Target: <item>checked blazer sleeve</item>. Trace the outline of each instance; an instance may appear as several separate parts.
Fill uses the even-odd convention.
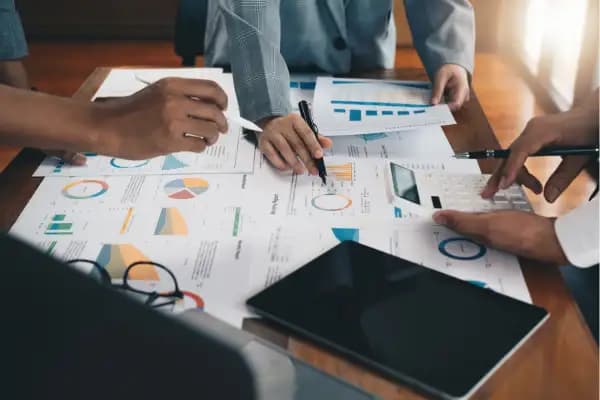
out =
[[[280,51],[281,30],[280,25],[280,0],[220,0],[220,8],[225,20],[225,24],[229,38],[229,52],[231,66],[241,113],[243,117],[256,122],[265,117],[289,114],[292,110],[289,99],[289,72],[285,61]]]

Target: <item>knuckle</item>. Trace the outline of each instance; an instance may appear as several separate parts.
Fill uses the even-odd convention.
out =
[[[296,114],[291,114],[286,118],[288,118],[293,122],[295,123],[304,124],[304,121],[300,115]]]
[[[157,83],[159,87],[159,88],[166,92],[167,92],[175,86],[178,78],[170,77],[160,79]]]

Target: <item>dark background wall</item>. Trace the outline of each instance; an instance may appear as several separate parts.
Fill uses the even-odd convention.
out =
[[[178,0],[16,0],[29,38],[34,39],[55,39],[60,38],[73,39],[172,39],[174,28],[174,23]],[[492,51],[496,49],[497,29],[497,21],[502,0],[471,0],[476,12],[477,32],[477,46],[479,50]],[[403,47],[411,46],[410,32],[407,25],[402,0],[395,0],[395,13],[398,30],[398,46]],[[216,0],[195,0],[199,1],[218,1]]]
[[[145,39],[163,39],[172,37],[175,17],[178,1],[172,0],[16,0],[27,34],[30,39],[55,39],[59,38],[72,39]]]

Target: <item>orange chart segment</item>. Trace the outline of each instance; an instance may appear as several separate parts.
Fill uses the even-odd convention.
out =
[[[157,222],[154,234],[157,235],[188,235],[188,228],[185,220],[183,216],[180,211],[176,208],[162,208],[159,218]]]
[[[112,279],[122,279],[124,274],[128,266],[135,262],[142,261],[150,261],[141,251],[131,244],[104,244],[96,260],[100,265],[106,269]],[[144,267],[135,268],[134,273],[129,276],[129,279],[136,280],[152,280],[156,281],[160,280],[158,272],[154,266],[149,265]]]
[[[353,167],[352,163],[344,163],[346,164],[328,165],[326,166],[327,172],[329,176],[333,176],[335,179],[339,181],[352,182],[353,178]]]
[[[209,187],[209,183],[205,179],[199,178],[183,178],[181,179],[175,179],[165,184],[164,190],[168,197],[174,199],[191,199],[196,197],[207,191]]]

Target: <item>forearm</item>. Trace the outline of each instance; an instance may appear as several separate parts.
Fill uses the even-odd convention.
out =
[[[26,89],[30,88],[29,82],[26,70],[21,60],[11,60],[9,61],[0,61],[0,84],[11,86],[17,88]]]
[[[229,39],[229,56],[242,116],[256,122],[266,117],[289,114],[291,110],[289,98],[289,72],[280,50],[281,27],[280,22],[280,2],[275,0],[251,2],[244,2],[229,0],[221,0],[219,4],[224,17]]]
[[[432,79],[438,69],[445,64],[457,64],[465,68],[469,74],[473,73],[474,64],[475,24],[473,8],[467,0],[405,0],[406,11],[415,47],[418,52],[429,75]]]
[[[4,85],[0,85],[0,142],[4,144],[53,150],[85,151],[90,150],[100,150],[98,117],[92,104],[88,103],[80,103],[73,100],[9,87]]]

